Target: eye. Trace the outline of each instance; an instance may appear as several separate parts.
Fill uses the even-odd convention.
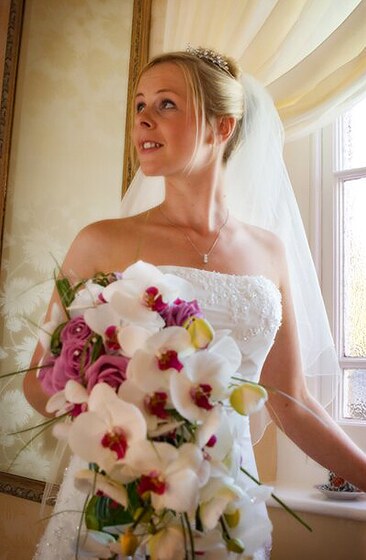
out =
[[[136,113],[140,113],[143,109],[145,106],[146,105],[142,102],[140,102],[136,104]]]
[[[176,108],[176,106],[174,102],[169,99],[163,99],[160,104],[160,107],[163,109],[169,109]]]

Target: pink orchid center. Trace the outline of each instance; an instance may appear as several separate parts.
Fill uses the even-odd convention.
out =
[[[70,403],[71,408],[68,411],[71,417],[76,417],[82,413],[86,412],[88,409],[87,403],[85,402],[83,403]]]
[[[102,293],[100,293],[99,295],[98,293],[97,300],[97,304],[103,304],[107,303],[107,301],[104,297]]]
[[[191,388],[190,395],[194,403],[200,408],[207,410],[211,410],[213,407],[209,400],[212,391],[212,387],[208,384],[200,384]]]
[[[166,410],[166,406],[168,397],[167,393],[163,392],[156,392],[151,395],[147,395],[144,401],[144,405],[147,411],[152,415],[154,415],[161,419],[165,419],[169,416]]]
[[[114,427],[112,431],[105,433],[102,438],[101,443],[103,447],[108,448],[112,451],[116,453],[118,459],[122,459],[125,455],[128,447],[127,443],[127,439],[125,433],[123,429],[119,427]]]
[[[159,369],[164,371],[171,368],[175,369],[180,372],[184,365],[179,361],[177,352],[173,350],[168,350],[161,353],[157,356]]]
[[[156,494],[161,495],[165,492],[167,487],[166,483],[159,473],[155,471],[151,471],[148,475],[142,475],[138,484],[137,489],[138,494],[141,496],[149,492],[152,492]]]
[[[214,435],[212,435],[206,444],[207,448],[208,446],[209,448],[214,447],[217,442],[217,437]]]
[[[166,308],[168,304],[164,302],[161,294],[157,288],[152,286],[146,289],[143,295],[143,302],[145,306],[149,308],[153,311],[160,313]]]
[[[118,340],[118,329],[116,326],[112,325],[105,329],[105,343],[106,347],[110,350],[114,350],[116,351],[120,349],[121,347]]]

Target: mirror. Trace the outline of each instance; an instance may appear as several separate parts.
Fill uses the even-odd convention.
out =
[[[104,3],[97,0],[82,0],[78,2],[46,0],[9,0],[1,4],[0,21],[5,39],[1,45],[4,65],[1,122],[1,197],[4,220],[2,227],[2,281],[0,289],[0,374],[25,369],[29,363],[39,331],[38,326],[42,319],[53,285],[53,273],[56,263],[60,263],[72,239],[81,227],[98,219],[117,216],[121,194],[121,183],[124,191],[133,173],[128,136],[132,89],[140,68],[148,58],[151,0],[110,0]],[[36,438],[37,431],[28,429],[45,421],[27,404],[22,393],[22,375],[15,375],[0,380],[0,490],[39,501],[49,471],[55,443],[49,429]]]

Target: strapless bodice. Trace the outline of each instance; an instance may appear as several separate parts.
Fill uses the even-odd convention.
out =
[[[235,275],[186,267],[159,265],[161,272],[167,272],[183,278],[191,283],[195,289],[196,297],[201,307],[205,317],[212,325],[215,330],[228,329],[238,345],[242,354],[242,364],[240,369],[246,377],[257,382],[266,357],[274,341],[275,336],[281,322],[282,312],[280,291],[272,281],[263,276]]]

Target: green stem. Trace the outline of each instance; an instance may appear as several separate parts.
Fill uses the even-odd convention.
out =
[[[271,497],[283,508],[309,531],[312,532],[312,528],[297,514],[279,498],[273,493],[271,493]],[[253,481],[258,485],[262,485],[263,484],[241,466],[240,470]]]
[[[48,421],[39,432],[24,444],[16,454],[14,458],[11,462],[7,470],[9,471],[22,451],[25,449],[40,435],[49,427],[50,423]]]
[[[79,560],[80,542],[82,525],[84,520],[86,508],[89,498],[89,494],[88,494],[85,499],[82,512],[81,514],[77,535],[76,545],[75,556],[75,560]]]
[[[30,367],[12,372],[0,375],[0,379],[6,378],[12,376],[28,372],[29,371],[37,370],[47,366],[42,366],[36,365],[38,366]]]
[[[180,518],[183,534],[185,550],[186,551],[185,556],[185,560],[189,560],[188,555],[187,544],[187,534],[183,516],[180,517]]]
[[[58,417],[55,417],[51,418],[43,423],[25,429],[10,433],[9,435],[16,435],[28,432],[38,428],[45,428],[54,423],[55,423],[69,415],[66,413],[63,414]]]
[[[231,538],[230,534],[229,533],[223,518],[221,515],[219,519],[221,525],[224,537],[225,540],[229,541]]]
[[[136,519],[133,523],[131,527],[132,531],[136,528],[145,515],[149,510],[150,509],[150,505],[148,505],[144,507]]]
[[[195,556],[195,551],[193,535],[192,530],[187,513],[184,513],[183,516],[185,520],[188,531],[188,533],[190,544],[191,551],[192,555],[192,559],[195,559],[196,555]]]

